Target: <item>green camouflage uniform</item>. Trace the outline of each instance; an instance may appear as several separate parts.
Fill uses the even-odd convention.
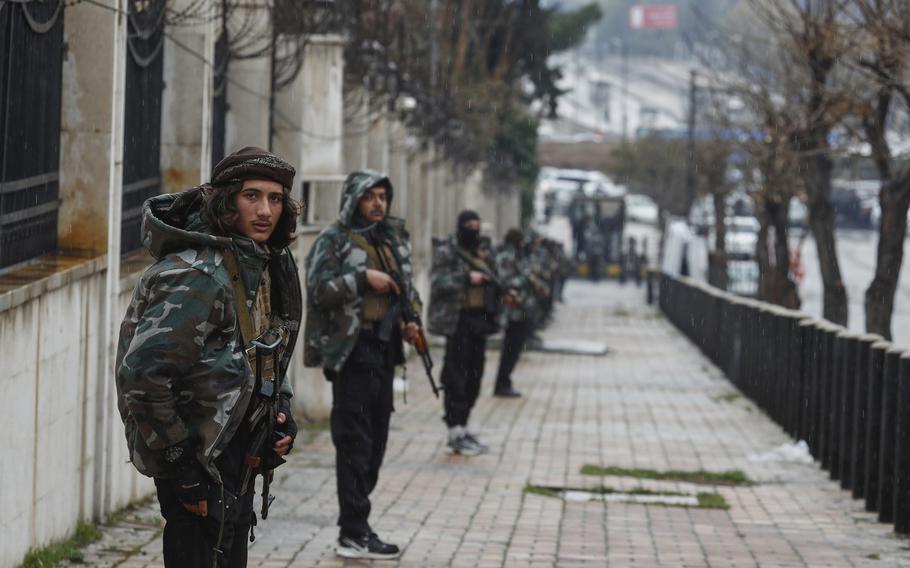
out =
[[[433,263],[431,273],[431,284],[427,326],[429,333],[448,336],[455,332],[461,310],[464,304],[465,294],[470,281],[469,273],[472,269],[468,265],[457,253],[457,239],[454,234],[446,239],[434,239]],[[483,239],[477,250],[482,254],[494,275],[496,270],[495,259],[488,240]],[[471,254],[464,250],[464,254]]]
[[[363,299],[368,287],[366,274],[368,262],[367,252],[352,238],[350,230],[360,197],[370,188],[381,184],[387,188],[388,207],[391,207],[393,192],[391,184],[386,176],[372,170],[364,170],[348,177],[343,189],[338,220],[324,229],[318,236],[306,259],[307,312],[305,328],[305,365],[313,367],[321,367],[333,371],[340,371],[355,345],[361,328]],[[409,239],[403,220],[387,216],[377,227],[395,249],[404,279],[410,283],[413,275]],[[414,286],[407,286],[411,301],[417,313],[422,313],[420,299]]]
[[[496,255],[495,260],[497,271],[504,286],[518,291],[519,303],[515,306],[505,306],[504,313],[505,320],[516,321],[533,320],[538,312],[538,304],[534,289],[529,279],[532,273],[532,265],[529,258],[524,252],[505,242],[499,249]]]
[[[197,450],[197,459],[217,482],[222,478],[213,462],[228,444],[241,423],[255,386],[255,377],[242,349],[233,288],[224,260],[224,252],[232,247],[238,255],[240,272],[247,292],[246,305],[252,308],[267,263],[272,281],[272,325],[285,325],[289,332],[279,371],[284,376],[290,362],[301,319],[302,302],[296,265],[288,249],[270,252],[245,236],[215,237],[200,217],[201,194],[198,188],[184,193],[163,195],[148,200],[143,207],[143,244],[157,261],[141,276],[121,327],[116,361],[118,404],[125,427],[132,464],[144,475],[167,478],[172,475],[161,451],[190,438]],[[291,395],[289,383],[285,381],[284,394]]]

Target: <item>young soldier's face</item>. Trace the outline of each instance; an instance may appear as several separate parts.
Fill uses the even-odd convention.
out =
[[[382,186],[374,186],[366,191],[360,198],[358,202],[358,210],[361,216],[366,220],[371,223],[382,221],[386,215],[388,205],[386,188]]]
[[[260,244],[268,240],[273,232],[279,220],[283,210],[284,192],[282,185],[274,181],[262,180],[245,180],[241,190],[235,195],[235,204],[239,214],[237,219],[235,228],[238,232]]]

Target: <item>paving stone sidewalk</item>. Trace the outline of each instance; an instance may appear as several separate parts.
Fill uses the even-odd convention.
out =
[[[644,291],[628,284],[572,282],[546,336],[606,341],[611,351],[605,358],[528,352],[515,371],[515,383],[525,396],[517,400],[494,399],[489,395],[499,355],[490,351],[483,391],[471,423],[491,449],[490,454],[469,458],[446,455],[440,405],[432,397],[417,369],[411,368],[409,403],[405,406],[398,395],[386,461],[374,499],[373,527],[384,537],[403,546],[405,552],[397,565],[472,567],[526,566],[669,567],[910,566],[910,547],[841,490],[817,465],[774,459],[774,450],[794,441],[738,394],[718,371],[654,309],[644,305]],[[333,447],[327,431],[309,431],[301,450],[278,472],[274,492],[278,496],[268,521],[260,525],[250,552],[250,567],[358,566],[363,563],[335,559],[333,548],[337,534]],[[155,503],[138,508],[106,531],[103,540],[85,549],[85,563],[92,566],[161,567],[160,519]],[[523,491],[528,484],[551,487],[641,489],[687,493],[716,490],[730,504],[729,510],[673,507],[625,503],[573,502]],[[757,484],[744,487],[710,486],[622,477],[594,477],[580,474],[583,464],[671,470],[744,470]]]

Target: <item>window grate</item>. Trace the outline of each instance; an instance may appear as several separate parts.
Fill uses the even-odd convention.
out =
[[[62,1],[0,3],[0,269],[20,263],[55,250],[58,246],[59,164],[63,46]]]

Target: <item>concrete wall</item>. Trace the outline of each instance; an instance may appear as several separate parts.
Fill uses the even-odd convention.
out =
[[[128,462],[122,426],[116,407],[113,367],[119,325],[141,271],[151,260],[140,255],[122,259],[119,253],[122,179],[125,40],[125,0],[99,0],[115,11],[84,2],[67,8],[65,27],[69,53],[64,65],[61,158],[60,240],[67,250],[14,273],[0,274],[0,401],[0,431],[6,432],[0,469],[0,566],[16,566],[28,549],[68,536],[79,519],[101,520],[125,505],[154,491],[151,481],[139,475]],[[344,93],[341,37],[312,37],[299,78],[275,96],[274,149],[299,168],[295,196],[302,197],[302,181],[311,181],[309,222],[302,223],[294,250],[303,277],[303,260],[321,228],[336,218],[341,180],[349,170],[368,166],[388,172],[397,190],[392,213],[405,218],[412,238],[418,292],[428,300],[432,237],[443,237],[453,229],[455,216],[464,206],[478,209],[499,237],[518,207],[508,194],[485,188],[481,171],[456,172],[391,114],[370,115],[365,94]],[[188,26],[169,30],[162,138],[162,165],[166,191],[179,191],[207,179],[211,129],[211,57],[215,26]],[[227,117],[228,151],[244,145],[269,145],[270,64],[266,58],[232,62],[228,92],[231,108]],[[318,369],[304,369],[302,340],[289,371],[295,390],[295,410],[308,420],[327,419],[331,404],[331,390]],[[269,35],[263,10],[250,2],[251,21]]]

